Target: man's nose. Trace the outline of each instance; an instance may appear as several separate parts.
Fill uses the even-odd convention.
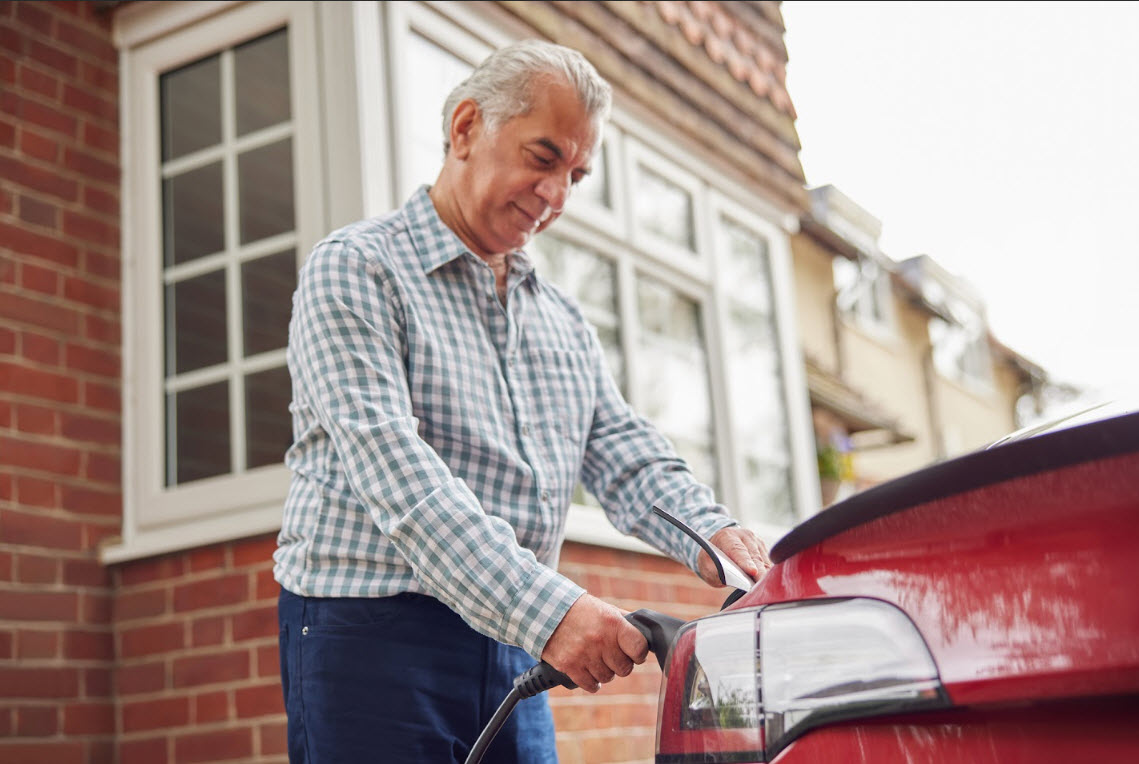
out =
[[[542,198],[555,214],[560,214],[568,197],[571,184],[570,177],[559,175],[545,176],[537,185],[536,192]]]

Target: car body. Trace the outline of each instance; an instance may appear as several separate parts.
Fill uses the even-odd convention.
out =
[[[657,764],[705,762],[1139,762],[1139,413],[1132,411],[1089,422],[1072,418],[1063,427],[1034,431],[867,490],[829,508],[793,529],[771,549],[776,566],[749,592],[720,613],[690,622],[678,633],[665,664],[658,723]]]

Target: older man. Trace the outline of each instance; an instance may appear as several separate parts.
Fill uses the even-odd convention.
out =
[[[630,410],[610,378],[597,337],[574,302],[536,273],[521,249],[560,215],[573,186],[589,173],[610,105],[610,89],[579,53],[533,40],[497,51],[451,94],[444,108],[445,163],[433,187],[420,189],[400,210],[335,231],[315,248],[300,274],[289,339],[295,442],[285,457],[294,474],[275,557],[280,600],[282,674],[288,712],[290,759],[295,762],[461,762],[516,676],[541,656],[590,693],[645,659],[647,643],[616,609],[555,572],[571,496],[579,478],[599,498],[614,525],[675,557],[715,584],[712,563],[691,542],[649,514],[656,503],[683,517],[754,576],[771,564],[760,540],[734,523],[654,428]],[[522,703],[487,755],[495,762],[556,762],[551,715],[543,697]]]

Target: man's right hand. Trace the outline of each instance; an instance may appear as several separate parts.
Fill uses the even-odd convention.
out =
[[[619,609],[587,593],[573,604],[551,636],[542,653],[542,659],[565,674],[581,688],[593,693],[616,676],[626,677],[633,669],[634,664],[643,664],[648,652],[648,643],[640,632],[626,620]]]

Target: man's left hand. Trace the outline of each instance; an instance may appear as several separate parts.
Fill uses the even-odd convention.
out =
[[[712,545],[720,549],[725,555],[739,566],[742,571],[757,581],[773,566],[765,544],[755,533],[739,526],[731,526],[722,529],[712,536],[711,541]],[[698,561],[699,576],[710,585],[717,587],[723,586],[719,578],[715,564],[706,552],[701,551]]]

